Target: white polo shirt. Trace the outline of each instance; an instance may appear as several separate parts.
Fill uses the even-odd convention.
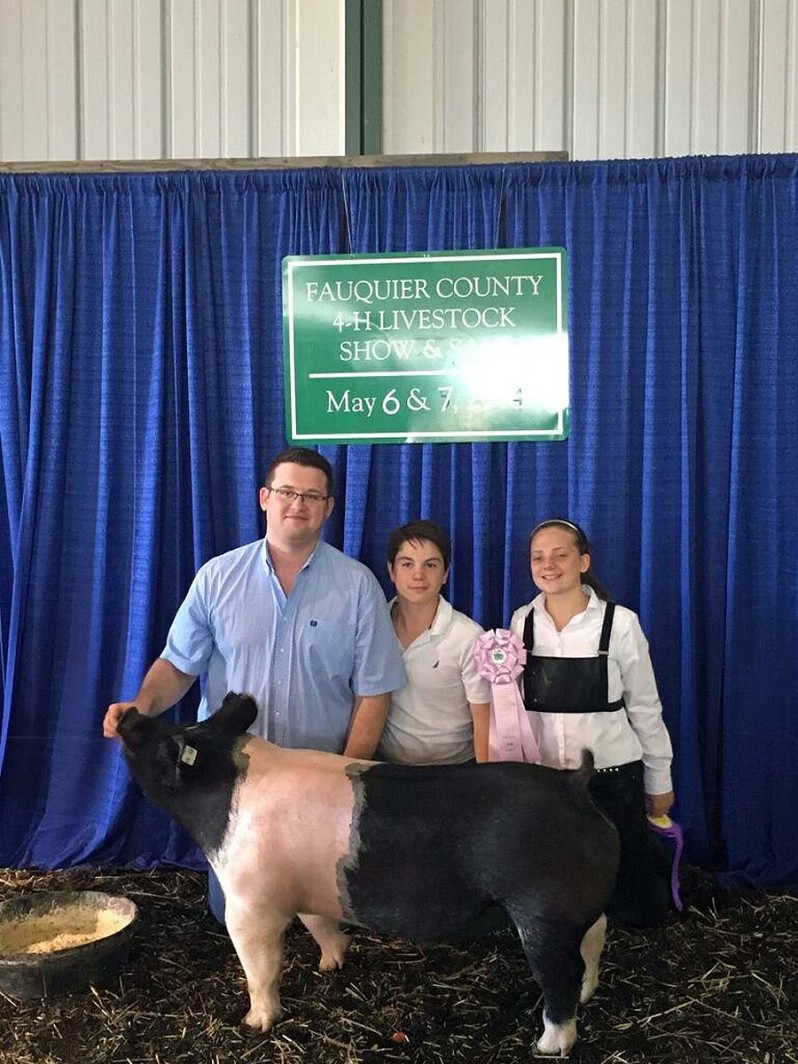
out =
[[[462,763],[474,757],[473,726],[469,703],[488,703],[490,698],[489,684],[478,675],[473,658],[473,644],[483,632],[482,627],[466,615],[453,609],[450,603],[441,597],[432,625],[402,652],[408,680],[407,686],[392,692],[390,712],[380,744],[381,755],[388,761],[411,764]]]

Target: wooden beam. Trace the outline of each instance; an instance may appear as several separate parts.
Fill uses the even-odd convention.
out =
[[[495,165],[519,163],[535,163],[568,162],[568,153],[563,151],[531,152],[395,155],[362,155],[303,157],[290,158],[164,159],[120,161],[14,162],[0,161],[0,174],[49,173],[97,173],[118,172],[275,170],[327,167],[335,168],[424,167]]]

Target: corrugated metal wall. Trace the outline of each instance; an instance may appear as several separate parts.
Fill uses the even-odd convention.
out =
[[[574,159],[798,150],[798,0],[383,0],[383,153],[393,153],[567,150]],[[0,0],[0,160],[9,161],[340,155],[345,153],[345,0]]]
[[[271,157],[342,153],[345,117],[344,84],[344,0],[0,0],[0,158],[6,161],[189,158]]]
[[[798,0],[385,0],[384,151],[523,151],[566,150],[575,159],[651,157],[668,155],[798,151]]]

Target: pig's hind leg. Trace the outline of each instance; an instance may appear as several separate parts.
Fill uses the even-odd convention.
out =
[[[232,904],[228,898],[226,913],[226,924],[230,937],[245,973],[250,1000],[250,1008],[242,1021],[247,1025],[262,1031],[269,1030],[281,1013],[279,989],[281,975],[284,932],[292,917],[277,912],[251,908],[244,909]]]
[[[603,913],[586,932],[581,944],[580,951],[584,961],[585,969],[580,995],[580,1003],[585,1004],[591,999],[598,985],[599,979],[599,962],[606,938],[607,918]]]
[[[547,919],[508,906],[508,911],[517,929],[531,970],[541,989],[544,1000],[544,1031],[536,1046],[538,1053],[567,1056],[577,1038],[576,1012],[584,970],[580,947],[585,930],[583,926],[576,926],[560,919]]]
[[[343,967],[345,954],[350,942],[349,936],[342,932],[338,921],[330,918],[299,913],[299,918],[321,948],[320,971],[330,971]]]

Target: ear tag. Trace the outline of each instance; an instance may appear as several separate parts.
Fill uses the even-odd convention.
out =
[[[186,744],[184,746],[180,756],[180,762],[189,766],[193,766],[197,757],[197,749]]]

